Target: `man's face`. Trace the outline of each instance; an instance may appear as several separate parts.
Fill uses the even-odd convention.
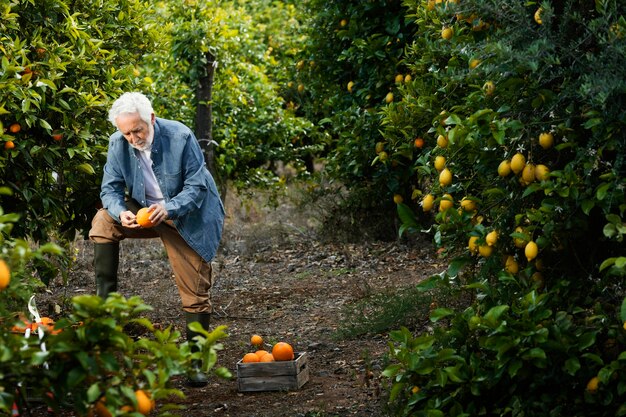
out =
[[[122,113],[116,119],[117,127],[131,146],[139,150],[143,150],[149,147],[152,141],[152,134],[154,119],[154,115],[152,115],[152,120],[150,124],[148,124],[140,118],[139,113]]]

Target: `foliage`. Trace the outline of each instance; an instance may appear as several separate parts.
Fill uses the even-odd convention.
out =
[[[380,118],[378,111],[386,102],[388,93],[396,94],[409,69],[401,61],[402,53],[416,28],[412,21],[405,19],[406,11],[400,0],[344,1],[323,1],[313,0],[308,3],[308,42],[295,66],[297,73],[297,80],[295,84],[302,87],[298,103],[300,107],[298,112],[314,122],[318,126],[312,137],[314,141],[325,144],[324,160],[328,174],[335,180],[339,180],[349,187],[366,184],[370,187],[368,193],[375,199],[386,198],[389,202],[397,187],[389,178],[402,176],[404,161],[395,155],[388,158],[377,158],[376,144],[383,141],[379,132]],[[372,163],[381,167],[385,174],[380,174],[372,167]],[[395,80],[399,75],[402,81]]]
[[[137,0],[105,1],[19,0],[15,1],[1,0],[0,49],[2,53],[2,70],[0,74],[0,131],[2,144],[13,143],[15,148],[0,151],[0,177],[15,192],[11,198],[1,198],[4,209],[21,215],[23,221],[13,226],[16,236],[29,236],[36,240],[46,239],[50,234],[74,238],[76,231],[87,227],[98,201],[100,173],[110,127],[105,117],[110,98],[137,85],[131,79],[133,67],[129,64],[151,44],[150,28],[144,24],[141,2]]]
[[[403,58],[414,79],[401,87],[402,99],[384,108],[382,121],[387,153],[407,155],[408,172],[399,185],[405,202],[398,205],[405,234],[429,228],[436,243],[452,260],[447,273],[428,282],[451,286],[476,299],[466,310],[448,306],[431,312],[431,321],[439,323],[434,333],[414,336],[406,329],[394,332],[391,353],[397,362],[384,372],[390,377],[390,400],[397,415],[407,415],[624,415],[626,337],[618,307],[626,295],[623,283],[625,188],[624,81],[626,74],[620,62],[626,52],[623,17],[616,1],[595,1],[595,9],[576,1],[535,3],[488,1],[443,2],[406,0],[406,4],[420,29]],[[519,153],[526,159],[517,173],[497,172],[501,163]],[[433,163],[436,156],[443,156],[451,179],[445,179]],[[420,200],[428,194],[434,196],[436,215]],[[415,151],[414,138],[422,137],[426,145]],[[596,375],[601,383],[597,389],[586,385]],[[446,27],[452,29],[452,37],[442,35]],[[387,176],[388,183],[396,184],[397,177]]]

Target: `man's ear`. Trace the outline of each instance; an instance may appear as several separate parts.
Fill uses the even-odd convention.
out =
[[[155,114],[153,113],[151,113],[151,124],[154,125],[155,123]]]

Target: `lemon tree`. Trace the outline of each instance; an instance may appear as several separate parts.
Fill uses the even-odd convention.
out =
[[[397,362],[388,367],[390,405],[398,415],[500,415],[507,412],[539,415],[550,409],[554,415],[623,415],[625,335],[623,328],[624,225],[626,200],[623,106],[625,69],[617,63],[626,53],[623,12],[612,2],[597,1],[591,8],[575,4],[465,1],[405,1],[419,29],[404,58],[413,80],[385,110],[382,125],[389,155],[411,145],[416,135],[424,138],[426,146],[405,161],[412,174],[402,186],[413,197],[397,205],[404,236],[429,229],[435,243],[450,260],[449,268],[421,285],[424,290],[450,285],[469,302],[436,308],[429,319],[437,324],[433,333],[414,335],[406,328],[392,334],[396,344],[390,352]],[[442,38],[442,27],[453,30]],[[586,388],[589,380],[595,381],[591,390]],[[444,157],[447,174],[442,177]],[[534,17],[541,6],[539,21]]]

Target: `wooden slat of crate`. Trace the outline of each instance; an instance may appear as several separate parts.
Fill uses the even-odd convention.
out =
[[[237,365],[238,390],[242,392],[261,391],[296,390],[300,388],[308,381],[309,377],[308,357],[305,351],[301,353],[295,353],[295,358],[291,361],[280,361],[264,363],[242,363],[240,360]]]

